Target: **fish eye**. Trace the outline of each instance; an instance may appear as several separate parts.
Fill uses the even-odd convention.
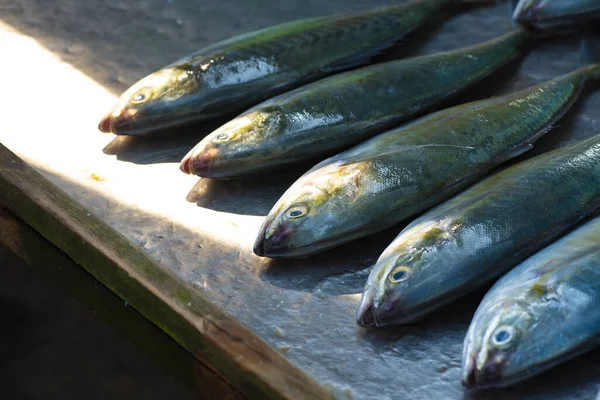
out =
[[[229,139],[229,135],[225,134],[226,133],[223,133],[216,135],[213,140],[215,142],[223,142],[228,140]]]
[[[390,282],[394,284],[396,284],[404,281],[408,279],[410,275],[411,271],[409,267],[407,266],[396,266],[390,273],[388,277]]]
[[[150,98],[152,94],[152,90],[147,88],[143,88],[133,95],[131,99],[131,103],[136,104],[138,104],[142,103],[146,101]]]
[[[300,204],[301,205],[295,205],[291,207],[287,210],[285,214],[287,218],[294,219],[300,218],[307,214],[308,210],[308,207],[304,205]]]
[[[515,329],[511,326],[505,325],[499,327],[493,332],[492,337],[492,341],[494,345],[499,346],[505,346],[511,343],[515,335]]]

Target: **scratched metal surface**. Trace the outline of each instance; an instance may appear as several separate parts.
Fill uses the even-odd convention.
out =
[[[118,95],[135,80],[191,51],[232,35],[297,18],[364,8],[386,3],[381,0],[362,2],[358,0],[219,0],[149,0],[134,2],[126,0],[0,0],[1,44],[26,34],[52,55],[42,63],[37,56],[24,60],[30,41],[14,46],[4,46],[5,61],[28,80],[15,83],[15,75],[0,77],[0,84],[28,89],[11,92],[12,111],[3,117],[3,125],[13,128],[0,130],[0,140],[84,205],[207,296],[331,390],[339,398],[417,399],[504,398],[547,399],[595,398],[600,380],[600,351],[592,352],[514,388],[476,393],[464,391],[458,382],[462,341],[472,315],[484,291],[477,292],[449,306],[420,323],[407,327],[373,331],[357,327],[353,316],[370,266],[402,226],[311,259],[301,261],[267,262],[252,255],[251,246],[262,219],[286,187],[302,172],[302,167],[282,174],[229,182],[213,182],[183,175],[176,166],[182,155],[218,123],[201,125],[186,136],[174,133],[166,138],[117,138],[97,132],[96,124]],[[392,54],[429,53],[483,41],[510,29],[506,6],[502,3],[443,16],[427,26]],[[521,62],[514,63],[455,101],[465,101],[522,88],[572,70],[578,65],[578,36],[566,36],[544,41]],[[600,93],[586,95],[576,108],[525,157],[600,132]]]

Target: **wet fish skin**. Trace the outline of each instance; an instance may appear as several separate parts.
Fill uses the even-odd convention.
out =
[[[464,342],[462,379],[464,386],[481,388],[508,386],[537,374],[578,355],[600,344],[600,218],[596,218],[534,255],[504,275],[486,294],[474,316]]]
[[[266,101],[252,108],[207,136],[181,161],[181,168],[183,172],[211,178],[228,179],[272,170],[301,161],[315,159],[349,147],[423,112],[482,79],[534,46],[536,35],[521,28],[507,34],[479,44],[451,51],[374,65],[329,77]]]
[[[418,0],[411,3],[397,4],[357,13],[343,14],[300,20],[248,33],[220,42],[181,59],[142,79],[131,87],[122,95],[113,109],[99,124],[100,131],[131,135],[141,134],[241,111],[272,96],[333,73],[363,64],[433,16],[442,8],[458,0]]]
[[[517,93],[458,106],[432,114],[403,127],[386,132],[318,164],[297,180],[283,195],[270,212],[262,226],[255,243],[254,250],[257,255],[274,258],[307,257],[344,243],[385,229],[425,210],[446,199],[475,181],[500,163],[525,151],[557,121],[577,98],[588,77],[599,68],[583,67],[576,71]],[[297,216],[288,215],[291,210],[301,211]]]
[[[596,0],[521,0],[517,5],[513,14],[513,19],[518,22],[527,25],[531,25],[541,29],[546,29],[568,25],[573,25],[592,21],[600,17],[600,3]]]
[[[489,282],[562,235],[600,207],[600,135],[536,157],[506,169],[482,181],[423,215],[408,225],[381,255],[367,281],[357,315],[357,322],[362,325],[384,326],[414,322],[427,314]]]

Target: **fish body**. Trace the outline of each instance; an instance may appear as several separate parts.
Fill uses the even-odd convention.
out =
[[[349,147],[423,112],[467,87],[479,81],[532,47],[535,41],[535,35],[523,29],[518,29],[510,33],[477,45],[440,53],[374,65],[332,76],[273,98],[252,108],[207,136],[182,160],[181,168],[184,172],[205,177],[226,179],[275,169],[301,161],[314,159]]]
[[[470,387],[506,386],[530,377],[578,355],[600,344],[600,218],[596,218],[531,257],[504,275],[486,294],[474,316],[465,339],[463,355],[463,384]]]
[[[512,17],[518,22],[544,29],[566,25],[573,25],[591,21],[600,18],[600,2],[596,0],[522,0],[517,4]]]
[[[269,257],[306,257],[360,237],[380,231],[428,209],[464,188],[502,162],[524,152],[562,116],[578,96],[586,81],[595,75],[600,67],[586,67],[533,87],[503,96],[465,104],[432,114],[403,127],[386,132],[318,164],[302,176],[286,191],[267,216],[255,243],[254,250],[257,255]]]
[[[366,63],[376,54],[394,43],[456,0],[419,0],[409,3],[392,5],[362,12],[320,17],[295,21],[234,37],[203,49],[171,64],[137,82],[122,95],[114,109],[98,124],[101,131],[119,134],[141,134],[241,111],[270,97],[330,74]]]
[[[381,326],[414,322],[430,312],[502,275],[515,265],[561,236],[600,206],[600,135],[536,157],[506,169],[485,179],[451,199],[427,212],[408,225],[381,255],[367,281],[358,312],[358,323],[365,326]]]

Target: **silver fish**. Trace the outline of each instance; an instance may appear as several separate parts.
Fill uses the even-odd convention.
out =
[[[464,385],[470,387],[498,387],[510,385],[537,374],[578,355],[600,344],[600,218],[596,218],[528,259],[510,271],[497,282],[485,296],[475,314],[464,342],[462,373]]]
[[[333,15],[295,21],[244,34],[215,44],[179,60],[151,74],[137,82],[124,93],[113,108],[101,121],[98,126],[101,131],[132,135],[142,134],[242,111],[273,96],[339,71],[365,64],[380,51],[389,47],[447,6],[465,0],[418,0],[410,3],[395,4],[361,12]]]
[[[278,169],[300,161],[320,158],[363,141],[420,114],[484,78],[534,46],[537,34],[521,28],[509,33],[485,42],[459,49],[369,66],[323,79],[273,98],[250,109],[205,137],[181,162],[181,171],[204,177],[226,179]]]
[[[380,231],[428,209],[468,186],[499,164],[529,149],[571,106],[586,83],[600,74],[600,65],[592,65],[516,93],[466,104],[438,112],[400,128],[386,132],[318,164],[297,180],[283,195],[269,213],[257,237],[254,248],[255,254],[268,257],[306,257],[361,237]]]
[[[600,207],[600,135],[536,157],[511,167],[487,178],[451,199],[427,212],[406,227],[379,258],[368,279],[357,314],[357,322],[364,326],[381,326],[413,322],[440,307],[470,292],[503,274],[515,265],[561,236],[587,216],[595,212]]]

